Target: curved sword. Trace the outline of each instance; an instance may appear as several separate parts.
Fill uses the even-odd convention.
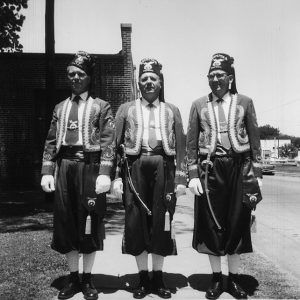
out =
[[[146,212],[149,216],[153,214],[151,212],[146,205],[140,197],[138,192],[136,190],[132,181],[132,180],[129,168],[127,157],[125,151],[125,147],[122,143],[120,146],[122,149],[123,153],[122,157],[125,164],[126,170],[128,175],[127,178],[129,184],[134,194],[139,201],[142,206],[146,211]]]
[[[205,191],[208,204],[210,212],[214,221],[215,225],[217,226],[218,230],[221,230],[222,228],[217,219],[214,212],[212,207],[210,198],[209,194],[208,183],[208,179],[209,167],[210,169],[213,165],[212,161],[211,160],[211,149],[209,146],[207,147],[208,151],[207,158],[200,164],[205,165],[205,183],[204,181],[205,187]]]

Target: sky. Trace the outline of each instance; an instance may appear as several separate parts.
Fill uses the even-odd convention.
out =
[[[141,59],[152,56],[162,63],[165,82],[165,100],[174,104],[180,109],[186,133],[190,108],[193,101],[210,92],[206,75],[210,65],[212,54],[219,52],[226,53],[234,57],[235,62],[236,80],[238,92],[253,99],[260,126],[268,124],[279,129],[281,133],[300,136],[300,95],[298,90],[300,86],[300,0],[292,0],[148,0],[55,0],[55,53],[74,53],[80,50],[100,54],[117,54],[122,48],[120,23],[132,23],[132,53],[134,65],[138,66]],[[20,36],[20,41],[24,47],[24,52],[44,52],[45,0],[28,0],[28,8],[22,12],[26,16]]]

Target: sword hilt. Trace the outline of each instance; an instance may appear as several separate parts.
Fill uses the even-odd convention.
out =
[[[212,167],[213,165],[212,161],[211,161],[207,159],[206,159],[200,163],[202,164],[201,165],[205,167],[208,163],[208,167]]]
[[[121,154],[122,158],[123,159],[125,160],[126,159],[126,155],[125,148],[124,144],[120,144],[120,148],[122,152],[122,156]]]
[[[201,165],[205,167],[207,166],[207,168],[211,168],[213,165],[213,164],[210,158],[211,158],[211,148],[210,146],[206,146],[207,150],[208,150],[207,157],[206,159],[201,162]]]

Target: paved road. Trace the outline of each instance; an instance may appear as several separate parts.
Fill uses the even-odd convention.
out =
[[[262,190],[264,199],[259,205],[256,211],[257,221],[257,233],[252,235],[254,245],[256,250],[264,255],[282,269],[286,271],[298,279],[300,279],[300,259],[299,255],[300,243],[300,181],[300,177],[280,176],[264,176]]]

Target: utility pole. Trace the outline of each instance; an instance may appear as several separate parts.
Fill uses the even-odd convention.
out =
[[[46,116],[45,120],[47,130],[50,123],[51,118],[51,114],[53,107],[53,102],[55,91],[55,50],[54,27],[54,0],[46,0],[45,17],[45,47],[46,69]]]
[[[277,154],[279,160],[279,136],[280,130],[279,132],[279,128],[278,126],[278,131],[277,140],[278,144],[277,145],[277,150],[278,156]]]
[[[46,91],[46,112],[45,120],[46,124],[45,129],[46,127],[45,137],[49,127],[51,119],[55,92],[55,50],[54,27],[54,0],[46,0],[45,17],[45,52],[46,74],[46,85],[45,83]],[[53,202],[54,198],[54,193],[45,193],[45,200],[48,202]]]

